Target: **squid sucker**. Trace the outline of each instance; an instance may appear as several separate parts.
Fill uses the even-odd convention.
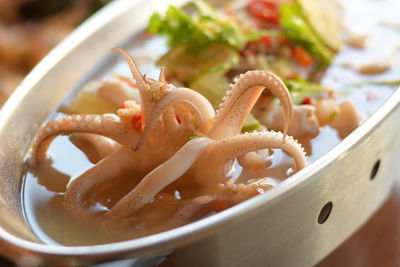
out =
[[[187,88],[177,87],[167,82],[162,69],[158,81],[143,76],[134,61],[126,51],[116,48],[111,51],[118,51],[126,58],[137,87],[130,89],[139,91],[140,101],[131,100],[127,94],[124,102],[115,113],[98,115],[89,114],[69,115],[50,122],[41,127],[33,142],[28,161],[30,168],[39,169],[46,163],[46,152],[51,142],[59,135],[71,135],[71,142],[84,152],[94,165],[74,179],[66,186],[63,203],[72,215],[89,216],[82,200],[92,189],[101,184],[112,180],[121,171],[141,176],[139,183],[102,215],[105,221],[116,222],[133,216],[154,199],[156,195],[179,179],[188,179],[199,194],[190,199],[184,199],[165,224],[166,229],[187,223],[196,212],[213,202],[235,204],[254,196],[260,191],[268,190],[271,186],[254,179],[237,182],[228,175],[236,158],[245,166],[251,166],[255,152],[262,150],[280,149],[293,158],[293,173],[297,172],[306,166],[307,162],[303,148],[294,138],[287,134],[293,115],[293,105],[289,91],[278,77],[266,71],[252,70],[238,76],[230,86],[218,109],[215,112],[209,101],[199,93]],[[264,89],[268,90],[277,97],[283,107],[283,132],[269,131],[265,129],[249,133],[241,132],[246,119]],[[125,95],[122,89],[119,95]]]

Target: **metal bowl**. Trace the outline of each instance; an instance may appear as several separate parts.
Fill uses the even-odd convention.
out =
[[[377,112],[333,149],[301,171],[286,180],[273,189],[216,215],[179,228],[158,234],[133,240],[102,245],[71,247],[50,245],[40,242],[31,230],[22,212],[20,199],[25,157],[30,144],[39,127],[73,88],[78,88],[86,79],[106,66],[112,56],[105,57],[111,48],[122,44],[145,27],[151,12],[164,12],[170,3],[181,4],[186,1],[160,1],[156,0],[138,1],[119,0],[113,3],[86,22],[49,54],[25,79],[0,112],[0,234],[0,253],[21,265],[47,264],[52,265],[83,265],[120,259],[153,257],[174,253],[171,257],[177,266],[249,266],[309,266],[318,262],[359,228],[379,207],[386,199],[400,170],[396,155],[400,148],[400,126],[400,90],[396,91]]]

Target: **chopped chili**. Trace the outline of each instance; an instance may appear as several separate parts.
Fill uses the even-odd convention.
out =
[[[141,111],[139,112],[135,115],[132,117],[131,122],[134,129],[140,133],[142,133],[143,129],[142,117],[142,113]]]
[[[131,80],[124,77],[119,77],[120,82],[121,82],[125,83],[131,87],[136,88],[137,88],[137,84],[132,81]]]
[[[277,2],[276,1],[268,0],[251,0],[247,6],[247,11],[252,15],[255,17],[267,22],[277,25],[279,24],[279,7]]]
[[[278,38],[277,36],[277,39],[279,43],[279,44],[284,45],[288,44],[289,42],[287,38],[283,36],[279,36]]]
[[[301,104],[306,105],[313,105],[313,100],[310,96],[306,96],[302,101]]]
[[[177,113],[175,113],[175,117],[178,123],[181,124],[181,121]]]
[[[299,46],[294,46],[296,47],[292,48],[292,56],[293,58],[299,65],[303,67],[307,67],[312,64],[312,59],[310,55],[301,47]]]
[[[265,192],[264,189],[261,188],[257,188],[257,190],[256,188],[257,194],[263,194]]]
[[[267,46],[271,46],[271,37],[268,36],[264,36],[262,37],[257,41],[264,44]]]

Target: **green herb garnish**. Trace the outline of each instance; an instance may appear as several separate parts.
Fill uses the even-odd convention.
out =
[[[317,98],[321,92],[328,90],[329,89],[320,84],[316,83],[312,83],[302,79],[292,79],[290,80],[286,80],[285,83],[291,94],[294,103],[296,104],[300,104],[305,97],[310,96]]]
[[[194,134],[196,135],[188,136],[187,138],[189,141],[194,139],[197,138],[202,137],[202,135],[198,134]]]
[[[288,4],[282,4],[280,7],[280,21],[284,31],[284,35],[288,37],[291,41],[300,45],[306,49],[310,53],[318,57],[323,65],[329,65],[335,53],[325,46],[319,39],[305,19],[301,5],[297,2]]]

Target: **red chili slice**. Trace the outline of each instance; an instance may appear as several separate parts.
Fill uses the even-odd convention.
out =
[[[312,105],[313,103],[313,101],[311,97],[309,96],[305,97],[302,101],[301,104],[308,105]]]
[[[143,129],[142,118],[142,114],[140,111],[138,114],[132,117],[131,122],[133,127],[137,132],[142,133]]]
[[[313,61],[310,55],[302,48],[298,46],[292,48],[292,55],[294,59],[299,65],[303,67],[307,67],[312,64]]]
[[[258,41],[266,45],[267,46],[271,46],[271,37],[267,36],[262,36],[264,37],[261,37]]]
[[[177,113],[175,113],[175,117],[178,123],[181,124],[181,121]]]
[[[137,87],[136,83],[133,82],[129,80],[124,78],[120,78],[120,82],[121,82],[125,83],[134,88],[138,88]]]
[[[249,13],[258,18],[274,24],[279,24],[279,10],[278,5],[279,4],[274,1],[270,0],[251,0],[247,6],[247,9]]]
[[[265,191],[261,188],[257,188],[256,191],[257,194],[263,194]]]

